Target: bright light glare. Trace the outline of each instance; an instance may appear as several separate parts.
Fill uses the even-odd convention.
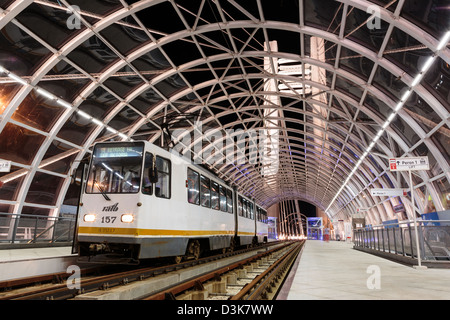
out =
[[[412,92],[411,90],[407,90],[404,94],[401,99],[402,102],[404,102],[408,99]]]
[[[429,57],[423,66],[421,70],[422,73],[427,71],[434,61],[435,57],[434,56],[430,56],[432,57]]]
[[[442,39],[439,44],[437,48],[437,50],[441,50],[442,49],[446,46],[450,39],[450,31],[447,31],[447,32]]]
[[[422,74],[418,74],[414,80],[412,84],[412,87],[415,87],[420,82],[422,78]]]
[[[36,91],[40,94],[46,98],[51,100],[55,99],[55,96],[49,92],[43,89],[39,88],[37,88]]]
[[[86,222],[94,222],[96,218],[95,214],[85,214],[83,220]]]
[[[134,221],[134,216],[131,214],[123,214],[121,217],[121,221],[124,223],[130,223]]]

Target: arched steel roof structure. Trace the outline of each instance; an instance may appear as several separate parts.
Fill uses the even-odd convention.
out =
[[[0,212],[57,216],[62,203],[73,203],[74,197],[70,191],[72,173],[89,154],[94,141],[145,139],[202,160],[223,179],[266,207],[287,199],[297,199],[313,203],[335,218],[346,219],[359,208],[367,208],[369,221],[375,224],[397,217],[392,207],[400,202],[409,203],[409,196],[398,198],[372,198],[369,191],[373,187],[409,188],[405,173],[390,173],[387,160],[392,157],[429,156],[432,170],[413,174],[418,213],[450,209],[450,32],[450,10],[444,1],[376,0],[294,0],[290,1],[188,0],[77,0],[2,0],[0,6],[0,159],[12,161],[12,172],[0,173]],[[278,152],[274,158],[261,159],[261,146]],[[226,143],[243,134],[245,138],[240,149]]]

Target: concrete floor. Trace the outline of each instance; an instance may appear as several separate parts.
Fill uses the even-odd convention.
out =
[[[76,260],[77,256],[71,254],[72,247],[49,247],[47,248],[11,249],[6,249],[0,250],[0,281],[10,280],[49,274],[59,272],[66,272],[69,265],[77,264]]]
[[[450,300],[450,269],[439,269],[431,268],[420,270],[352,249],[353,243],[331,241],[329,242],[307,240],[303,252],[286,299],[291,300],[394,300]]]

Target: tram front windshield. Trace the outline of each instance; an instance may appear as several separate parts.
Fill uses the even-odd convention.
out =
[[[125,142],[116,144],[106,143],[98,144],[94,147],[88,182],[86,188],[86,193],[138,193],[140,186],[142,163],[143,153],[144,147],[143,143],[135,142]]]

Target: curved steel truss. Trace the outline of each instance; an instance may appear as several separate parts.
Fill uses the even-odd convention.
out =
[[[71,176],[81,160],[87,157],[94,142],[104,140],[145,139],[202,162],[226,181],[267,208],[283,200],[298,199],[318,205],[331,217],[346,219],[359,208],[367,208],[369,221],[374,224],[397,217],[392,207],[402,202],[409,203],[409,198],[371,198],[369,189],[373,187],[409,188],[404,175],[391,173],[387,168],[390,157],[427,155],[430,159],[432,170],[414,175],[414,191],[419,199],[418,213],[450,209],[450,94],[449,10],[439,7],[439,1],[424,1],[417,5],[405,1],[326,0],[267,1],[207,0],[135,1],[115,0],[77,1],[0,1],[1,48],[0,53],[0,158],[12,162],[12,172],[0,174],[0,212],[29,213],[57,216],[63,203],[74,203],[70,190]]]

